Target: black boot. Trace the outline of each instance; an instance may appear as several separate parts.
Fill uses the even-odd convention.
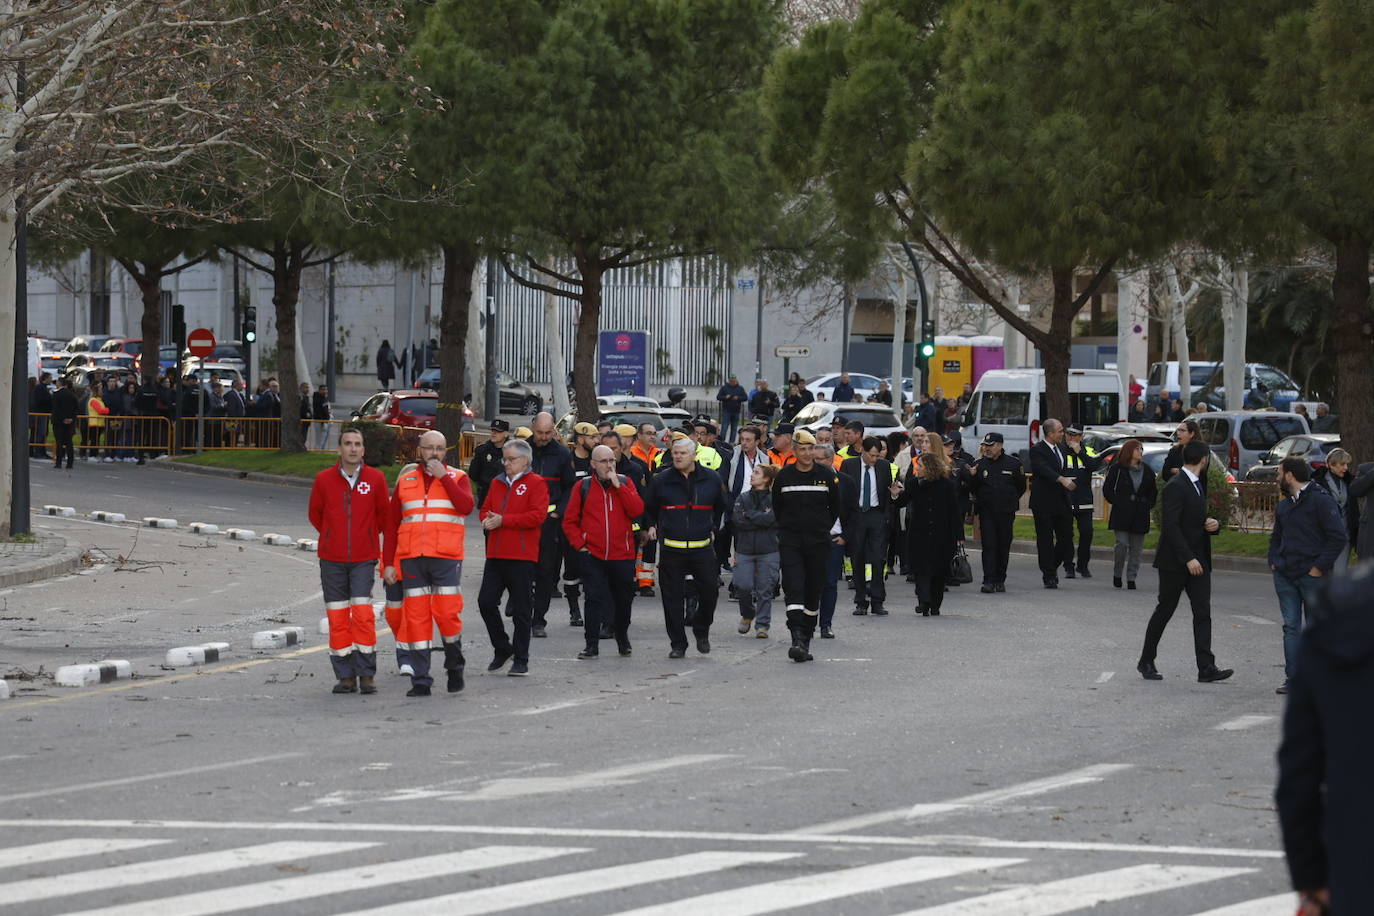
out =
[[[447,671],[447,692],[452,693],[460,692],[464,687],[464,681],[465,659],[462,652],[461,643],[461,636],[452,642],[446,642],[444,646],[445,664]]]
[[[575,586],[570,586],[565,589],[565,596],[569,604],[570,622],[570,626],[575,627],[580,627],[584,626],[584,620],[581,613],[580,604],[580,589]]]
[[[807,660],[807,654],[806,642],[799,628],[791,627],[790,631],[792,638],[792,642],[788,652],[789,657],[795,662],[802,662]]]
[[[803,647],[805,654],[805,661],[815,660],[809,649],[811,641],[811,637],[803,637]]]

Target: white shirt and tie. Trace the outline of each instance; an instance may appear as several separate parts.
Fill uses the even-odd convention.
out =
[[[876,464],[869,465],[860,461],[860,500],[859,505],[861,510],[873,509],[878,507],[878,498],[876,474]]]

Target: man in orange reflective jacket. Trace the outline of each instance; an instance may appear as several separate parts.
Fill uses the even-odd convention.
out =
[[[436,623],[442,638],[448,691],[454,693],[463,690],[465,661],[461,649],[461,614],[463,603],[459,585],[464,550],[465,516],[473,510],[474,501],[469,478],[463,471],[445,464],[446,440],[441,432],[430,430],[421,436],[417,449],[418,463],[407,465],[400,474],[391,501],[384,541],[383,562],[389,604],[399,590],[403,599],[401,625],[395,634],[402,671],[409,667],[412,680],[411,698],[431,694],[430,655],[432,631]]]

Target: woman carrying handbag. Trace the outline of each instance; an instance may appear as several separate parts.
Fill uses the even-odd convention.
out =
[[[1122,588],[1124,570],[1127,587],[1134,591],[1145,537],[1151,525],[1151,511],[1158,497],[1155,475],[1142,459],[1143,446],[1139,440],[1131,439],[1123,443],[1116,461],[1107,472],[1102,489],[1103,498],[1111,507],[1108,525],[1115,534],[1113,583],[1116,588]]]
[[[951,563],[964,542],[963,520],[960,511],[957,488],[939,434],[930,433],[919,460],[913,462],[906,476],[901,493],[896,498],[897,505],[907,507],[907,546],[910,568],[914,571],[918,601],[916,612],[924,616],[939,616]]]

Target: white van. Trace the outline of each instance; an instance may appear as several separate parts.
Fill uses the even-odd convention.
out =
[[[1003,434],[1005,451],[1014,455],[1039,441],[1041,424],[1045,418],[1044,370],[1040,369],[988,370],[980,379],[963,418],[963,435],[966,448],[971,450],[989,431]],[[1124,420],[1126,416],[1126,399],[1118,372],[1098,369],[1070,369],[1068,380],[1072,415],[1061,418],[1068,425],[1091,426],[1110,425]]]

